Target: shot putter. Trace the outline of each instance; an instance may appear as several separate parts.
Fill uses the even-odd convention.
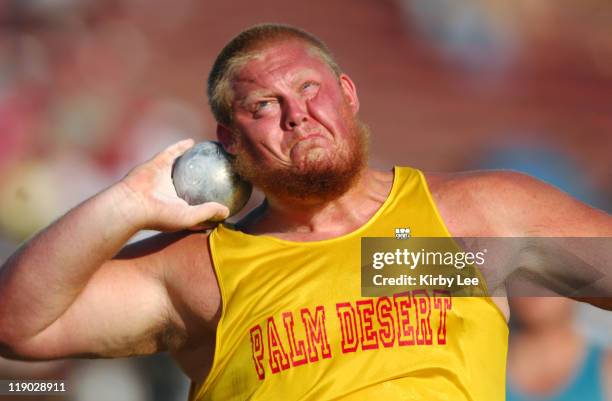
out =
[[[230,212],[228,217],[238,213],[244,206],[250,197],[252,190],[252,186],[249,182],[244,180],[232,170],[231,161],[231,156],[225,151],[220,143],[213,141],[207,141],[198,143],[188,150],[175,161],[172,171],[172,179],[177,195],[191,205],[201,204],[207,202],[217,202],[226,206]]]

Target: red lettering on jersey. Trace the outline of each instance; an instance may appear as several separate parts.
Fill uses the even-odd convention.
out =
[[[273,317],[269,317],[267,321],[267,331],[269,355],[269,362],[272,373],[277,373],[290,367],[289,359],[282,345]]]
[[[396,294],[391,297],[378,297],[375,304],[372,298],[336,303],[336,309],[342,335],[341,346],[342,353],[356,352],[361,343],[361,350],[378,349],[381,341],[384,347],[394,347],[396,338],[398,346],[417,345],[433,345],[433,334],[431,316],[434,309],[440,311],[437,330],[437,344],[444,346],[447,342],[447,312],[452,309],[452,297],[448,291],[436,290],[431,294],[426,290],[415,290]],[[288,342],[289,353],[285,352],[284,346],[278,333],[274,317],[268,317],[266,336],[268,347],[268,360],[271,372],[275,374],[290,368],[332,357],[326,324],[325,307],[320,305],[313,308],[301,308],[300,313],[306,339],[296,338],[294,316],[292,311],[286,311],[281,314]],[[249,332],[252,349],[252,355],[257,375],[261,381],[265,378],[265,349],[262,326],[258,324],[252,327]]]
[[[340,321],[342,336],[341,347],[343,353],[355,352],[358,346],[359,342],[355,312],[355,310],[349,302],[336,303],[337,314]]]
[[[392,313],[393,305],[391,301],[388,297],[382,297],[377,300],[376,309],[378,322],[381,327],[379,330],[379,337],[384,347],[392,347],[394,343],[395,337],[394,319]]]
[[[423,290],[414,290],[412,294],[414,307],[416,311],[416,343],[419,345],[432,345],[432,332],[430,320],[431,315],[430,298],[426,290],[422,289]]]
[[[307,363],[307,358],[303,339],[296,342],[295,338],[294,325],[294,320],[292,312],[285,312],[282,314],[284,326],[287,334],[289,345],[289,351],[290,360],[293,367],[297,366]]]
[[[314,362],[318,361],[317,345],[320,346],[322,358],[331,358],[331,348],[327,338],[327,335],[325,323],[325,312],[324,307],[321,305],[316,307],[315,312],[315,317],[314,320],[308,308],[301,308],[301,315],[306,334],[308,347],[308,354],[309,362]]]
[[[368,299],[366,300],[360,300],[356,302],[357,311],[359,315],[360,320],[361,338],[362,350],[375,349],[379,347],[378,340],[378,336],[377,332],[373,330],[373,325],[372,316],[374,313],[374,308],[373,299]]]
[[[256,325],[250,329],[250,336],[252,347],[253,358],[255,365],[255,369],[259,379],[262,380],[265,378],[265,372],[263,364],[264,354],[264,348],[262,336],[262,330],[260,325]]]
[[[404,293],[394,294],[394,301],[397,315],[398,331],[398,344],[401,346],[414,345],[415,341],[414,334],[414,328],[410,323],[410,315],[411,301],[410,292],[406,292]]]
[[[433,294],[434,298],[434,308],[439,309],[440,313],[439,325],[437,333],[437,340],[438,344],[446,344],[447,334],[446,326],[447,318],[447,310],[452,309],[452,299],[448,291],[438,290],[434,290]]]

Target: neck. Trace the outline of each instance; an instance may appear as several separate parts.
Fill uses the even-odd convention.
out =
[[[339,197],[330,201],[321,201],[314,199],[301,199],[276,197],[272,194],[266,194],[266,200],[256,213],[259,216],[249,216],[240,225],[247,231],[255,234],[274,233],[309,235],[323,234],[340,235],[352,231],[365,223],[378,209],[386,199],[391,189],[393,174],[373,170],[365,168],[358,176],[349,190]]]

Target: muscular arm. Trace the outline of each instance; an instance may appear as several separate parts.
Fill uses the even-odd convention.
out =
[[[176,197],[170,179],[171,162],[192,143],[184,141],[169,148],[134,170],[122,181],[81,204],[20,247],[0,269],[0,352],[5,356],[24,359],[51,359],[69,356],[114,356],[151,353],[163,348],[160,339],[176,318],[172,298],[168,295],[166,278],[170,269],[181,269],[184,259],[174,257],[181,238],[166,234],[129,247],[113,258],[134,233],[144,228],[173,231],[193,226],[216,215],[224,215],[228,209],[213,203],[192,207]]]
[[[511,230],[520,236],[534,238],[530,242],[532,250],[524,254],[525,268],[542,277],[543,282],[553,282],[560,279],[576,290],[567,291],[572,298],[612,311],[612,253],[609,246],[612,238],[612,216],[602,211],[580,202],[556,188],[528,176],[516,173],[507,173],[501,177],[498,186],[507,200],[496,208],[495,219],[503,219],[511,222]],[[558,237],[553,240],[539,240],[540,237]],[[550,285],[551,290],[559,290]]]
[[[595,271],[602,277],[584,292],[585,296],[578,295],[573,297],[605,309],[612,309],[612,299],[608,297],[592,297],[587,294],[612,294],[612,254],[606,246],[612,236],[612,218],[609,214],[579,202],[556,188],[523,174],[508,172],[475,172],[455,175],[451,177],[432,176],[432,180],[441,211],[452,233],[457,236],[510,237],[533,238],[525,249],[530,249],[518,259],[521,264],[512,267],[520,267],[547,282],[552,283],[560,278],[569,283],[576,283],[575,289],[581,283],[589,280],[588,273]],[[538,240],[545,237],[559,237],[556,241]],[[569,237],[586,237],[580,240],[573,240]],[[600,237],[591,241],[587,237]],[[513,271],[505,271],[508,276]]]
[[[119,187],[112,187],[85,202],[69,212],[62,218],[27,242],[13,255],[7,261],[0,271],[0,339],[16,351],[24,351],[40,338],[45,336],[41,334],[54,330],[60,325],[60,318],[83,292],[87,284],[93,281],[94,275],[100,277],[111,268],[120,268],[116,263],[106,263],[127,241],[138,230],[126,219],[130,214],[122,202],[122,195]],[[82,319],[93,318],[84,315]]]

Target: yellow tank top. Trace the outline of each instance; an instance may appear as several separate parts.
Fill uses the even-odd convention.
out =
[[[390,195],[373,217],[356,231],[336,238],[310,242],[293,242],[269,236],[255,236],[242,233],[223,225],[217,227],[209,237],[212,258],[222,295],[222,312],[216,334],[216,348],[211,371],[203,383],[192,383],[189,400],[407,400],[496,401],[505,399],[505,371],[508,329],[503,315],[489,297],[454,297],[442,294],[421,294],[417,297],[409,292],[375,298],[363,298],[360,293],[360,237],[394,237],[396,227],[409,227],[412,236],[431,237],[450,236],[435,206],[422,173],[416,169],[396,167]]]

